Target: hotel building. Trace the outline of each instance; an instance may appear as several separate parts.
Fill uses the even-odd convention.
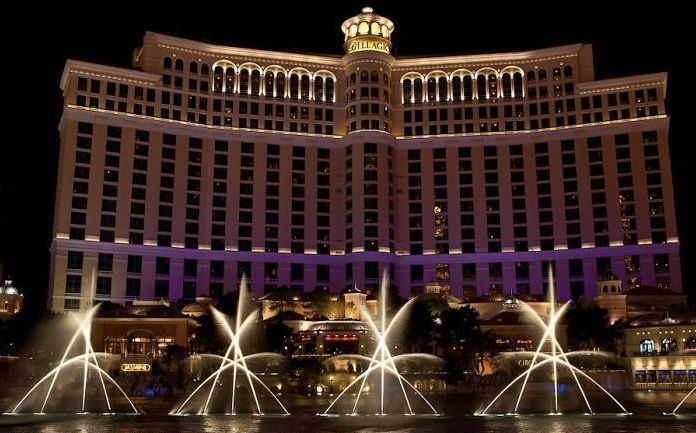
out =
[[[667,74],[659,73],[595,81],[591,44],[579,44],[512,53],[431,57],[396,57],[392,45],[393,22],[367,8],[342,24],[344,55],[307,55],[213,45],[147,32],[128,69],[68,59],[60,84],[64,97],[51,264],[51,308],[57,311],[83,309],[95,299],[124,303],[134,299],[193,299],[198,295],[217,296],[236,289],[241,275],[248,275],[251,289],[257,296],[283,285],[309,292],[318,287],[337,292],[354,285],[374,290],[384,269],[404,295],[421,293],[427,284],[438,283],[444,292],[463,298],[507,292],[543,294],[549,263],[554,263],[559,299],[582,295],[595,299],[597,276],[610,267],[629,289],[643,285],[682,291],[668,140],[669,119],[664,106]]]

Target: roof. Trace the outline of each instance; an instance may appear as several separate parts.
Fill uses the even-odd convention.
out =
[[[19,292],[16,287],[12,285],[12,280],[5,280],[3,285],[0,286],[0,295],[13,295],[22,296]]]
[[[627,296],[665,296],[686,297],[687,295],[669,290],[670,289],[663,289],[652,286],[642,285],[633,289],[629,289],[626,293]]]
[[[163,318],[182,319],[190,319],[186,316],[167,305],[157,304],[159,305],[130,305],[124,306],[98,313],[96,318],[126,318],[159,319]]]
[[[280,319],[282,321],[291,321],[308,320],[305,316],[301,314],[291,310],[286,310],[267,319],[264,321],[276,321]]]
[[[323,331],[369,331],[369,327],[363,321],[353,320],[349,320],[334,320],[318,321],[312,324],[308,327],[306,332]]]
[[[465,302],[470,303],[477,303],[500,302],[504,302],[511,297],[503,294],[489,294],[487,295],[482,295],[467,299]],[[544,295],[540,294],[530,294],[519,293],[512,295],[515,299],[520,300],[526,302],[546,302],[547,300]]]
[[[598,276],[598,281],[615,281],[619,280],[619,279],[616,274],[613,273],[610,268],[608,268]]]
[[[628,322],[628,327],[647,327],[658,326],[673,325],[677,326],[679,325],[696,324],[696,313],[690,312],[670,312],[666,313],[660,312],[658,313],[650,313],[642,315]]]
[[[481,321],[480,324],[483,325],[529,325],[533,323],[529,316],[523,312],[519,310],[504,310],[494,315],[487,319]]]

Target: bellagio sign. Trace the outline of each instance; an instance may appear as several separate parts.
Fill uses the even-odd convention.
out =
[[[390,45],[382,40],[381,39],[365,38],[355,38],[349,42],[348,49],[348,54],[352,53],[364,51],[374,51],[381,52],[386,54],[390,54]]]
[[[132,363],[125,363],[121,365],[121,370],[124,372],[148,372],[152,369],[150,364]]]

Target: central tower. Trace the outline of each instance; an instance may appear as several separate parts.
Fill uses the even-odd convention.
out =
[[[366,7],[359,14],[345,21],[342,25],[345,53],[343,60],[345,68],[347,87],[347,112],[346,133],[361,130],[376,130],[391,132],[391,68],[393,63],[391,35],[394,29],[392,21],[374,13],[372,8]]]
[[[361,13],[345,21],[343,25],[345,55],[342,59],[346,75],[346,159],[346,182],[345,186],[346,210],[346,252],[367,254],[352,254],[347,264],[346,276],[349,281],[363,281],[367,291],[376,291],[382,271],[390,268],[392,264],[389,253],[394,253],[393,148],[396,140],[392,134],[391,73],[395,60],[392,54],[391,36],[395,26],[391,21],[374,13],[371,8],[365,7]],[[394,279],[393,270],[390,274]]]

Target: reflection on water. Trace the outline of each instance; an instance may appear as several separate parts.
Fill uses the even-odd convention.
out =
[[[186,417],[156,416],[128,417],[105,417],[91,416],[56,419],[46,419],[47,423],[34,423],[31,415],[16,421],[28,423],[23,425],[5,426],[0,425],[0,430],[9,433],[130,433],[134,432],[141,433],[293,433],[313,432],[318,433],[374,433],[378,432],[421,433],[439,433],[483,431],[493,433],[517,433],[540,432],[546,433],[585,432],[619,432],[652,433],[656,431],[668,431],[672,433],[696,432],[696,416],[664,416],[656,414],[652,415],[616,416],[534,416],[500,417],[447,416],[435,418],[403,417],[396,416],[377,417],[373,416],[361,417],[319,418],[312,415],[303,415],[280,418],[239,418],[219,416],[203,417],[196,416]]]
[[[367,416],[325,418],[314,416],[320,407],[325,407],[323,403],[296,405],[293,415],[286,417],[254,417],[138,415],[105,416],[91,415],[84,416],[68,415],[56,416],[46,415],[0,416],[0,432],[5,433],[307,433],[397,433],[446,433],[475,432],[498,433],[607,433],[614,432],[653,433],[659,431],[674,433],[696,433],[696,400],[682,407],[684,415],[662,416],[663,412],[671,411],[676,403],[684,396],[684,392],[663,392],[629,391],[620,396],[633,416],[603,415],[590,416],[578,415],[550,416],[540,415],[536,416],[476,417],[472,415],[482,396],[440,396],[438,408],[447,415],[441,417]]]

